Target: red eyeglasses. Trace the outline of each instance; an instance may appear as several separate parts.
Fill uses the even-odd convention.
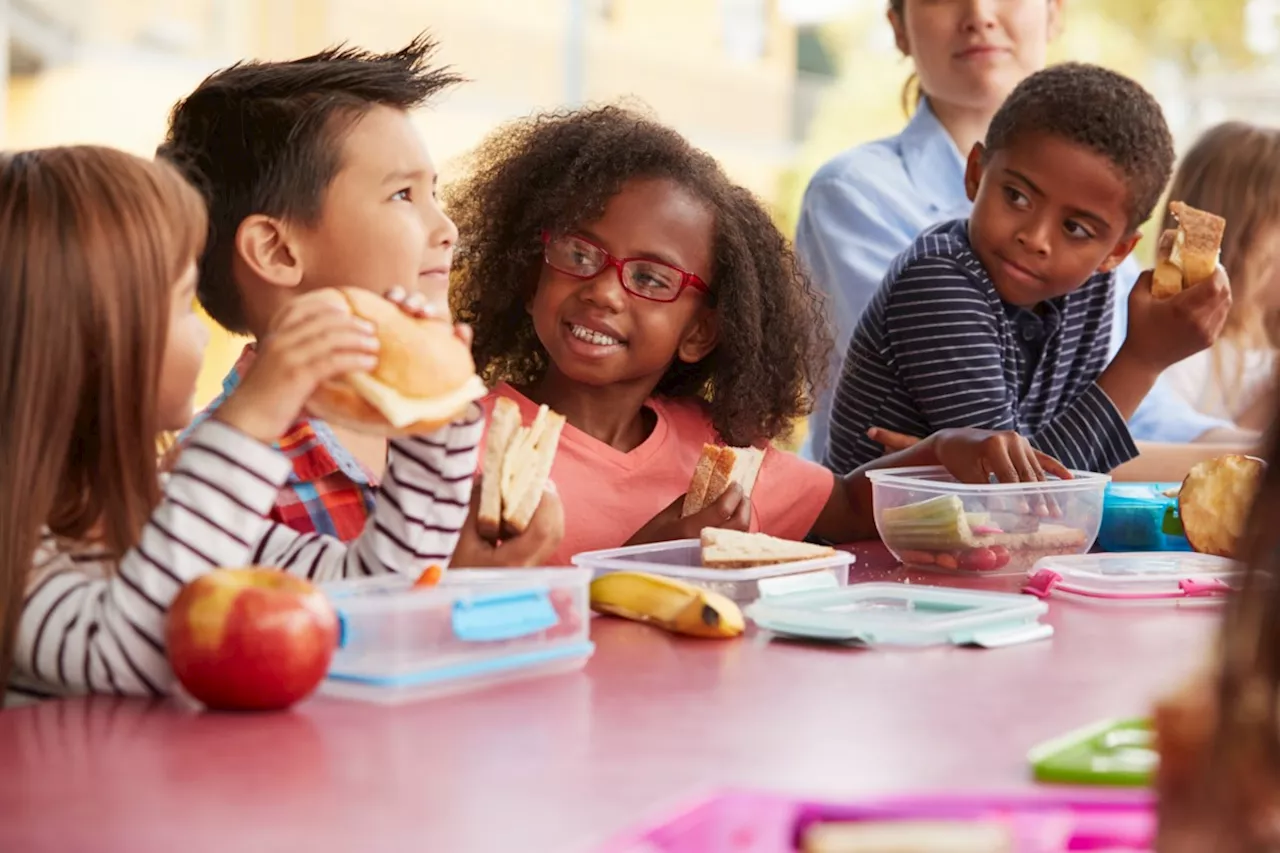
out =
[[[674,302],[685,288],[689,287],[710,294],[709,286],[696,275],[668,264],[645,258],[617,258],[602,247],[581,237],[566,235],[552,235],[544,230],[541,236],[544,247],[544,259],[549,266],[559,272],[577,279],[586,280],[596,277],[607,265],[614,268],[623,287],[628,293],[643,299],[659,302]]]

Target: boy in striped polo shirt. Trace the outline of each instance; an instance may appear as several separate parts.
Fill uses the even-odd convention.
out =
[[[883,453],[867,433],[875,427],[915,437],[954,427],[1015,430],[1072,469],[1106,472],[1138,455],[1125,423],[1165,368],[1213,344],[1231,307],[1228,281],[1221,267],[1210,281],[1161,302],[1151,296],[1149,271],[1138,281],[1130,297],[1127,340],[1113,361],[1107,364],[1115,269],[1135,247],[1172,171],[1174,151],[1170,132],[1156,100],[1131,79],[1095,66],[1069,62],[1032,75],[1015,89],[992,121],[984,144],[976,144],[968,159],[966,186],[974,207],[970,219],[936,224],[895,260],[851,340],[835,399],[825,463],[838,473],[848,472]]]

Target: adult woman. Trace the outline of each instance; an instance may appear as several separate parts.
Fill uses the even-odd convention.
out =
[[[1059,30],[1063,0],[889,0],[888,16],[898,48],[915,63],[916,105],[911,121],[900,135],[848,150],[819,169],[807,189],[798,226],[797,250],[816,282],[830,298],[839,354],[843,354],[861,313],[874,294],[893,257],[906,249],[924,227],[942,220],[967,216],[971,206],[964,188],[964,156],[985,134],[990,120],[1013,86],[1045,64],[1047,45]],[[1254,438],[1223,421],[1198,413],[1160,381],[1129,423],[1136,439],[1165,442],[1243,442]],[[821,396],[811,421],[807,453],[820,460],[825,454],[832,393],[828,390]],[[1119,295],[1112,341],[1113,353],[1123,339],[1127,319],[1126,296],[1139,270],[1130,260],[1117,273]]]

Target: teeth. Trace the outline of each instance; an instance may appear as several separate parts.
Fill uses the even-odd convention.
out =
[[[597,346],[616,346],[622,342],[614,338],[579,325],[575,324],[571,326],[571,333],[574,337]]]

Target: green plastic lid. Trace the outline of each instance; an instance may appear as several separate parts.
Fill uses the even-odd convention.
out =
[[[1150,786],[1158,758],[1150,725],[1146,719],[1111,719],[1067,734],[1033,748],[1028,756],[1036,781],[1063,784],[1143,787]]]

